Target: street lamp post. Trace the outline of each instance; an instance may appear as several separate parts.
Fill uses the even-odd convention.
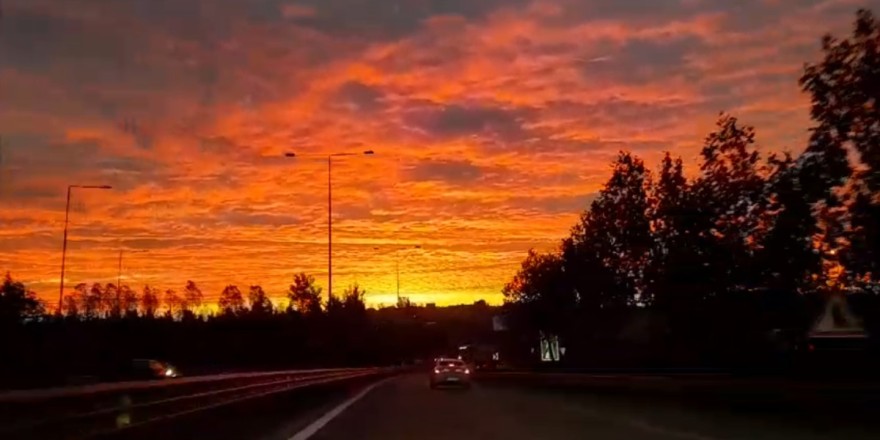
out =
[[[334,157],[353,156],[361,154],[364,155],[374,155],[374,150],[367,150],[361,153],[352,153],[348,152],[340,153],[335,153],[326,155],[328,175],[327,179],[328,185],[328,255],[327,259],[328,263],[328,300],[332,295],[332,161]],[[284,157],[293,158],[300,157],[296,153],[288,152]]]
[[[66,256],[68,234],[69,214],[72,189],[97,189],[108,190],[113,188],[108,185],[69,185],[67,189],[67,194],[63,240],[61,271],[59,294],[58,313],[60,314],[62,310],[62,306],[64,289],[65,274]]]

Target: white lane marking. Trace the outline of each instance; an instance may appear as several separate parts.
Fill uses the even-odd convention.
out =
[[[393,376],[372,384],[357,394],[339,405],[316,420],[293,436],[287,440],[307,440],[344,411],[350,406],[362,398],[375,388],[397,377]]]

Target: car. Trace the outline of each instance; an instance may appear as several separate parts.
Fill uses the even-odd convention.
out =
[[[471,383],[471,369],[466,363],[458,359],[446,358],[437,359],[430,373],[429,383],[431,388],[434,389],[444,385],[453,385],[457,386],[470,387]]]
[[[135,378],[142,379],[169,379],[181,376],[179,370],[169,363],[152,359],[134,359],[132,362],[132,374]]]

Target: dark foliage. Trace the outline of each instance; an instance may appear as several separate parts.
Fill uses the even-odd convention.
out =
[[[880,26],[869,11],[858,11],[852,38],[841,40],[828,36],[822,40],[823,60],[806,66],[800,84],[811,99],[812,133],[802,155],[760,157],[755,129],[722,112],[715,130],[704,139],[698,176],[689,181],[682,161],[666,154],[654,179],[639,159],[621,152],[603,190],[556,252],[540,254],[530,250],[519,272],[503,291],[520,333],[531,336],[541,331],[559,334],[570,350],[569,362],[585,364],[670,365],[741,365],[766,359],[785,335],[796,335],[788,343],[806,335],[827,294],[846,293],[870,329],[877,326],[880,264],[880,177]],[[861,159],[854,173],[847,156],[852,152]]]

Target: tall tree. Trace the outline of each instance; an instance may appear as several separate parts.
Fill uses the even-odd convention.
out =
[[[649,203],[647,191],[650,181],[648,172],[641,160],[629,153],[621,152],[614,163],[612,175],[588,211],[582,216],[580,225],[573,230],[572,241],[582,258],[597,260],[610,272],[614,282],[606,286],[610,289],[600,293],[604,298],[604,307],[623,307],[643,300],[645,269],[653,242],[649,217]],[[582,270],[591,263],[587,261],[573,262],[571,270]]]
[[[333,316],[337,316],[341,314],[344,309],[344,305],[342,300],[338,296],[334,295],[330,295],[325,305],[325,309],[328,315]]]
[[[828,206],[820,203],[818,210],[819,228],[813,239],[820,255],[821,268],[815,276],[816,286],[820,291],[834,291],[852,283],[852,276],[841,263],[848,255],[846,251],[849,243],[848,238],[850,231],[846,225],[850,223],[849,214],[845,206]]]
[[[141,298],[141,315],[152,319],[158,310],[160,305],[160,301],[158,295],[158,291],[150,286],[149,285],[145,285],[142,292]]]
[[[183,304],[183,308],[185,312],[197,313],[202,306],[203,298],[203,294],[194,281],[188,280],[184,289]]]
[[[706,287],[715,295],[740,289],[754,278],[753,256],[756,249],[754,245],[762,233],[759,229],[765,182],[761,172],[760,158],[755,145],[755,132],[752,126],[740,125],[736,117],[722,113],[719,117],[716,130],[706,137],[701,153],[702,159],[701,174],[693,186],[694,203],[702,222],[694,227],[706,242],[701,244],[704,269],[709,277]]]
[[[272,314],[274,310],[274,306],[262,287],[258,285],[254,285],[250,287],[248,294],[248,305],[250,309],[250,313],[256,316],[260,316],[264,317]]]
[[[656,184],[653,188],[652,195],[654,206],[651,215],[652,228],[662,240],[669,241],[682,233],[686,219],[685,207],[687,193],[690,187],[684,174],[683,162],[680,157],[673,159],[668,151],[662,160],[659,175]]]
[[[244,310],[244,300],[241,292],[237,286],[233,285],[228,285],[223,290],[220,295],[218,302],[218,308],[223,315],[234,316],[241,314]]]
[[[851,225],[850,246],[841,258],[844,264],[854,272],[857,284],[861,287],[880,293],[880,225],[880,203],[874,201],[875,197],[870,194],[867,189],[857,189],[854,199],[850,207],[850,217]]]
[[[648,271],[649,296],[655,305],[669,312],[673,308],[683,306],[686,302],[697,300],[703,295],[702,264],[700,253],[701,238],[698,233],[701,228],[701,217],[695,206],[691,187],[684,174],[683,162],[681,158],[674,159],[667,152],[662,161],[658,179],[652,191],[653,207],[650,215],[654,239]]]
[[[166,308],[166,316],[174,318],[181,318],[186,310],[185,302],[174,290],[169,288],[165,292],[163,301]]]
[[[94,319],[100,317],[101,311],[101,296],[102,294],[100,285],[96,283],[90,290],[89,286],[85,283],[79,283],[75,288],[76,296],[81,299],[81,310],[84,319]]]
[[[566,317],[570,317],[577,306],[577,300],[575,294],[566,282],[564,275],[564,262],[560,255],[552,253],[540,253],[531,248],[515,276],[502,290],[505,302],[513,305],[522,322],[531,330],[559,333],[568,325]]]
[[[136,316],[138,308],[139,298],[137,293],[127,285],[123,285],[119,287],[120,293],[120,312],[127,316]]]
[[[113,283],[107,283],[103,288],[101,294],[101,307],[103,311],[103,315],[106,317],[115,316],[119,316],[121,311],[120,309],[120,305],[117,301],[118,297],[119,299],[117,286]]]
[[[81,317],[83,300],[79,293],[75,291],[64,296],[62,303],[62,308],[64,316],[71,318],[77,318]]]
[[[320,296],[322,289],[316,285],[314,277],[303,273],[294,275],[294,283],[291,285],[287,294],[289,301],[288,310],[296,311],[303,314],[310,315],[316,315],[322,313]]]
[[[757,259],[757,269],[762,271],[761,280],[764,286],[776,292],[799,292],[810,283],[810,276],[820,270],[820,259],[813,246],[813,237],[820,232],[812,207],[812,201],[800,183],[801,169],[788,153],[781,158],[773,156],[769,159],[771,173],[767,180],[766,195],[766,206],[763,213],[764,217],[761,221],[766,224],[767,232],[761,241]]]
[[[811,96],[811,115],[816,124],[812,127],[811,142],[803,156],[810,162],[805,167],[829,208],[834,208],[837,202],[832,192],[833,188],[840,186],[851,173],[847,157],[848,145],[857,152],[863,169],[856,176],[861,182],[852,186],[853,194],[850,206],[852,225],[850,241],[853,245],[841,256],[844,263],[855,273],[855,277],[870,285],[878,282],[880,246],[880,167],[880,86],[880,25],[869,10],[858,10],[851,37],[840,40],[828,34],[822,40],[823,59],[819,62],[806,65],[800,81],[801,88]]]
[[[868,171],[863,178],[872,192],[880,192],[880,104],[880,26],[870,11],[862,9],[857,12],[855,24],[851,38],[839,40],[829,34],[822,39],[823,60],[819,63],[806,65],[800,81],[802,89],[811,95],[811,115],[816,123],[807,153],[821,154],[830,175],[844,178],[850,173],[846,161],[846,144],[852,144]]]
[[[45,313],[43,305],[37,298],[35,293],[27,289],[23,283],[13,280],[10,273],[8,271],[0,288],[0,324],[7,323],[19,322],[23,320],[36,318]]]
[[[345,289],[343,299],[343,305],[347,312],[362,313],[366,311],[365,297],[366,293],[358,284],[353,284]]]

